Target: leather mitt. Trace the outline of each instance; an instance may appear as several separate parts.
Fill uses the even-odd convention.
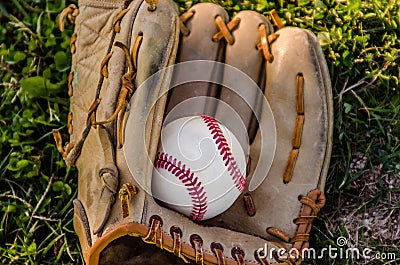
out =
[[[196,4],[179,18],[174,4],[166,0],[147,3],[143,1],[79,0],[79,8],[70,5],[59,18],[68,17],[76,23],[71,45],[73,56],[69,85],[71,111],[68,123],[70,142],[63,147],[59,132],[54,132],[55,138],[68,166],[77,166],[79,173],[78,196],[74,203],[74,226],[80,241],[86,264],[300,264],[303,258],[302,250],[307,248],[313,220],[325,203],[323,191],[328,168],[332,141],[332,92],[326,63],[316,37],[309,31],[297,28],[284,27],[273,11],[271,15],[278,30],[274,33],[274,28],[266,17],[252,11],[241,11],[231,20],[223,8],[213,4]],[[245,190],[227,211],[209,220],[196,222],[158,203],[149,193],[163,122],[183,116],[205,114],[220,121],[234,132],[243,146],[248,146]]]

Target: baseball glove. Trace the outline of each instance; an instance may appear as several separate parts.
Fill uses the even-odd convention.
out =
[[[230,20],[225,10],[214,4],[197,4],[179,17],[175,5],[168,0],[149,1],[79,0],[79,8],[71,4],[60,16],[61,30],[65,17],[75,23],[75,32],[71,39],[72,65],[69,79],[70,111],[68,126],[70,142],[63,146],[59,131],[54,132],[57,145],[67,164],[78,168],[78,196],[74,203],[74,226],[80,241],[86,264],[179,264],[184,263],[215,264],[300,264],[303,258],[302,250],[307,248],[312,223],[325,201],[323,190],[330,157],[332,137],[332,96],[327,66],[316,37],[306,30],[284,26],[275,13],[271,13],[277,32],[266,17],[252,11],[242,11]],[[205,114],[219,120],[234,132],[243,127],[246,135],[238,133],[239,143],[250,146],[247,154],[246,182],[241,195],[227,211],[209,220],[196,222],[158,203],[149,193],[163,121],[187,115]],[[232,118],[232,109],[237,118]]]

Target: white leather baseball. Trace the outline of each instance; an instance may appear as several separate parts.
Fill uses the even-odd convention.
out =
[[[152,179],[152,195],[165,205],[187,216],[197,222],[214,217],[228,209],[234,202],[245,188],[246,180],[244,175],[246,164],[246,159],[244,151],[236,138],[228,129],[213,118],[205,115],[200,115],[181,118],[171,122],[162,129],[161,136],[161,144],[154,164],[155,168]]]

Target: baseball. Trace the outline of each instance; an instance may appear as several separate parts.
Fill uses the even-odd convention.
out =
[[[244,175],[246,164],[245,153],[236,137],[223,125],[213,118],[205,115],[180,118],[169,123],[161,130],[161,143],[156,156],[151,186],[153,197],[168,207],[187,216],[192,220],[196,222],[212,218],[228,209],[234,202],[245,188],[246,184],[246,179]]]

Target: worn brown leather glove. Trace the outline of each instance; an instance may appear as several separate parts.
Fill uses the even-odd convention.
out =
[[[201,264],[300,264],[302,260],[302,250],[307,248],[312,222],[325,202],[323,190],[330,157],[332,137],[332,95],[326,63],[316,37],[308,31],[296,28],[285,28],[273,11],[271,16],[279,29],[275,32],[268,19],[254,11],[241,11],[230,21],[225,9],[213,4],[197,4],[178,18],[174,4],[166,0],[147,3],[143,1],[79,0],[79,9],[71,5],[60,16],[61,20],[67,16],[77,23],[71,45],[73,56],[72,71],[69,80],[71,107],[69,123],[70,143],[63,147],[60,134],[55,131],[55,138],[67,164],[79,168],[79,196],[74,202],[74,226],[80,241],[86,264],[179,264],[185,262]],[[212,219],[196,223],[184,216],[158,204],[150,193],[153,165],[164,120],[195,114],[207,114],[219,120],[235,133],[244,127],[245,135],[238,135],[240,143],[249,144],[246,190],[228,210]],[[283,248],[290,250],[290,254],[281,252]],[[174,67],[167,67],[175,63],[181,63]]]

